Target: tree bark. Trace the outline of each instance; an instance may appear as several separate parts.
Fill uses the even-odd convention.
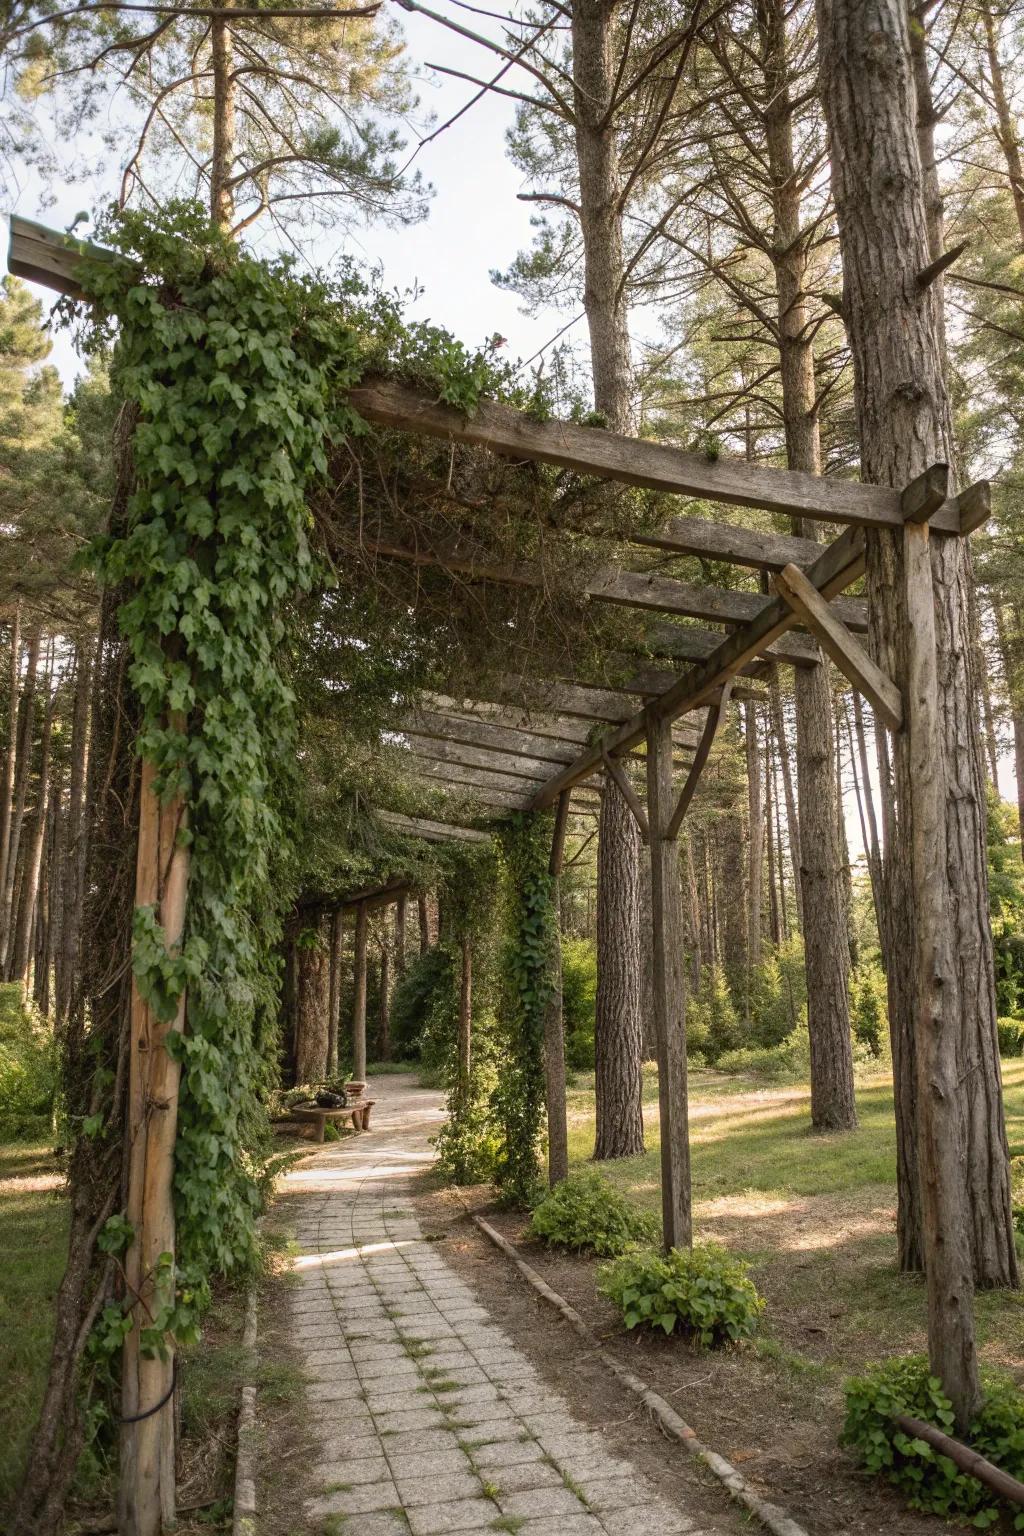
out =
[[[12,945],[15,916],[14,896],[18,869],[18,861],[33,751],[36,679],[42,639],[41,632],[37,627],[29,638],[26,674],[22,690],[20,727],[17,731],[17,764],[4,887],[0,896],[0,960],[5,972]]]
[[[791,769],[788,741],[779,685],[777,664],[772,663],[769,670],[769,697],[773,730],[784,792],[789,846],[794,879],[794,891],[798,931],[803,931],[803,896],[800,875],[802,860],[801,832]],[[785,878],[780,841],[780,882],[784,890]],[[777,835],[781,838],[781,817],[777,821]],[[785,924],[788,931],[788,915]]]
[[[49,692],[42,733],[37,803],[31,841],[26,851],[25,872],[17,916],[9,980],[26,985],[31,955],[31,944],[36,914],[43,853],[47,829],[50,785],[50,764],[52,732],[57,696],[56,690]]]
[[[1017,136],[1016,121],[1007,96],[1002,65],[998,49],[999,40],[996,19],[986,4],[982,10],[991,85],[996,113],[996,136],[1006,162],[1008,178],[1019,230],[1022,249],[1024,249],[1024,171],[1020,143]]]
[[[6,889],[6,877],[13,813],[17,755],[21,645],[21,602],[18,598],[11,623],[10,643],[11,647],[8,710],[8,742],[5,757],[3,783],[0,789],[0,894]]]
[[[403,894],[397,898],[395,909],[395,965],[396,975],[399,979],[405,974],[406,964],[408,897]]]
[[[760,748],[758,738],[756,705],[750,699],[744,702],[744,715],[748,802],[749,842],[748,849],[748,968],[753,969],[760,965],[762,958],[763,896],[763,861],[765,830]]]
[[[390,1029],[391,952],[386,927],[382,939],[380,970],[379,1003],[379,1047],[380,1059],[385,1061],[390,1059]]]
[[[553,916],[550,959],[551,975],[544,1025],[545,1094],[548,1130],[548,1171],[549,1187],[553,1188],[569,1175],[563,994],[561,931],[561,876],[571,796],[568,791],[560,795],[556,808],[549,862]]]
[[[59,983],[56,1000],[57,1022],[66,1023],[70,1011],[76,983],[84,906],[87,859],[87,825],[85,815],[85,788],[88,777],[92,727],[91,708],[93,649],[91,642],[81,642],[76,649],[76,675],[72,725],[71,762],[65,837],[66,856],[60,950]]]
[[[333,1077],[338,1072],[338,1046],[344,948],[344,914],[340,907],[332,913],[330,929],[330,966],[327,1055],[327,1077]]]
[[[354,967],[354,989],[352,1035],[353,1072],[352,1081],[366,1081],[366,1013],[367,991],[367,931],[368,915],[365,901],[357,906],[356,917]]]
[[[595,1159],[602,1160],[636,1155],[644,1150],[642,1107],[642,1034],[637,984],[641,963],[639,920],[640,893],[639,864],[641,841],[635,818],[614,781],[606,774],[601,807],[598,858],[597,954],[598,966],[595,1020],[595,1068],[596,1124]]]
[[[328,1075],[330,998],[330,954],[317,933],[316,943],[301,942],[295,946],[295,1080],[297,1084],[322,1084]]]
[[[213,82],[213,138],[210,172],[211,219],[225,230],[230,229],[234,216],[234,200],[231,179],[235,156],[235,84],[233,76],[233,38],[227,18],[223,14],[212,17],[210,24],[210,39]]]
[[[987,885],[985,796],[978,737],[969,617],[970,553],[966,539],[928,535],[927,526],[899,534],[867,533],[867,585],[873,654],[902,690],[909,714],[908,727],[892,738],[893,844],[886,849],[886,954],[898,1103],[912,1096],[914,1120],[897,1128],[904,1136],[916,1126],[931,1359],[963,1425],[977,1402],[978,1386],[970,1303],[971,1269],[982,1284],[1017,1284],[995,1015],[995,996]],[[902,488],[933,461],[952,462],[952,431],[943,371],[942,318],[934,288],[921,289],[917,277],[930,261],[925,192],[915,122],[915,90],[903,0],[817,0],[822,84],[844,274],[844,309],[853,362],[862,474],[866,481]]]

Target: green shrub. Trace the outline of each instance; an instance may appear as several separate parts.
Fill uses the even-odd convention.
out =
[[[33,1012],[24,1008],[20,984],[0,984],[0,1142],[45,1136],[51,1127],[57,1088],[57,1057],[52,1035]]]
[[[1006,1057],[1017,1057],[1024,1054],[1024,1020],[1016,1017],[999,1017],[997,1021],[998,1037],[998,1046],[1000,1055]]]
[[[699,987],[687,1004],[687,1032],[688,1048],[700,1053],[710,1062],[716,1063],[722,1053],[739,1047],[742,1042],[742,1030],[733,1002],[724,969],[717,965],[703,968]]]
[[[875,1058],[883,1056],[888,1035],[887,991],[885,975],[878,964],[864,964],[852,978],[850,1004],[851,1026],[855,1040],[865,1047]]]
[[[747,1264],[716,1245],[698,1244],[692,1249],[673,1249],[666,1255],[655,1253],[629,1254],[602,1268],[598,1281],[599,1291],[621,1308],[626,1327],[646,1326],[672,1333],[677,1327],[705,1347],[736,1342],[751,1335],[764,1304],[749,1276]]]
[[[532,1213],[529,1231],[549,1244],[577,1251],[588,1251],[603,1257],[621,1254],[632,1245],[656,1240],[658,1230],[657,1219],[650,1214],[638,1210],[596,1171],[590,1170],[573,1174],[550,1191]]]
[[[768,954],[759,966],[754,968],[751,980],[750,1007],[751,1027],[749,1044],[758,1047],[773,1047],[782,1043],[802,1021],[806,1004],[806,987],[804,953],[801,941],[797,938],[787,942]]]
[[[596,946],[591,940],[563,938],[562,943],[562,999],[566,1062],[571,1071],[591,1072],[595,1065],[595,1026],[597,969]]]
[[[863,1376],[846,1382],[846,1416],[840,1442],[854,1448],[866,1469],[898,1488],[910,1507],[947,1517],[966,1517],[978,1529],[996,1524],[1000,1517],[999,1500],[978,1481],[958,1469],[952,1461],[920,1439],[905,1434],[892,1423],[896,1413],[908,1414],[952,1435],[954,1418],[951,1404],[924,1356],[894,1357],[875,1365]],[[995,1377],[985,1380],[983,1402],[965,1437],[973,1448],[1011,1476],[1024,1479],[1024,1398],[1008,1379]],[[1024,1512],[1017,1511],[1013,1529],[1024,1530]]]
[[[808,1076],[810,1059],[808,1031],[805,1025],[796,1029],[779,1044],[771,1047],[750,1046],[725,1052],[718,1059],[716,1065],[720,1071],[730,1074],[749,1074],[772,1079],[785,1078],[800,1078]]]
[[[455,1038],[458,1015],[458,978],[453,954],[446,946],[436,945],[417,957],[408,965],[393,993],[389,1021],[392,1053],[401,1060],[422,1060],[427,1067],[440,1067]]]

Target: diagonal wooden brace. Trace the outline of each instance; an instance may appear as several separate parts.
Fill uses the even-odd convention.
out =
[[[602,756],[605,768],[612,778],[626,801],[637,823],[643,844],[649,843],[650,833],[648,818],[621,764],[606,752]]]
[[[818,639],[827,654],[853,685],[871,704],[879,718],[893,731],[900,731],[903,723],[903,702],[899,690],[872,660],[863,646],[832,611],[827,602],[797,566],[788,564],[774,579],[775,590]]]
[[[667,836],[671,841],[676,838],[686,812],[695,792],[700,776],[709,756],[712,745],[726,710],[732,691],[734,679],[730,677],[724,683],[718,701],[709,708],[705,727],[692,764],[666,831]]]

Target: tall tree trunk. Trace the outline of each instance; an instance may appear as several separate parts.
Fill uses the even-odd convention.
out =
[[[777,947],[783,942],[783,931],[779,895],[777,890],[774,824],[775,819],[774,804],[775,797],[773,764],[770,741],[766,742],[766,836],[767,882],[769,902],[769,931],[772,944]]]
[[[344,949],[344,910],[337,907],[331,915],[329,949],[330,962],[329,975],[328,1028],[327,1051],[327,1077],[333,1077],[338,1072],[338,1047]]]
[[[12,952],[9,980],[26,985],[31,954],[31,944],[36,914],[42,859],[48,822],[51,742],[57,695],[56,690],[51,691],[48,677],[48,700],[43,723],[37,804],[31,841],[26,851],[25,872]]]
[[[232,178],[235,156],[235,84],[233,76],[233,38],[226,16],[222,14],[211,17],[210,38],[213,84],[213,140],[210,167],[211,219],[224,229],[229,230],[234,218],[234,200]]]
[[[856,1121],[848,988],[848,932],[838,837],[838,799],[828,666],[820,652],[817,667],[795,669],[796,754],[800,824],[799,878],[804,939],[810,1045],[812,1125],[822,1131],[854,1129]],[[773,260],[776,288],[784,424],[788,467],[818,475],[822,469],[811,316],[806,296],[808,242],[816,232],[802,228],[801,186],[794,155],[793,112],[789,88],[790,57],[784,0],[763,0],[760,13],[766,89],[765,127],[774,216]],[[819,533],[813,521],[795,518],[792,532],[815,540]]]
[[[748,940],[747,945],[748,967],[752,969],[760,965],[762,956],[763,894],[763,858],[765,833],[760,750],[757,725],[757,707],[753,701],[749,700],[743,702],[748,799],[749,842],[748,849]]]
[[[632,362],[627,320],[620,175],[616,129],[611,109],[615,76],[612,52],[616,6],[609,0],[577,0],[572,9],[572,45],[574,132],[579,175],[579,216],[584,250],[584,307],[588,324],[595,405],[611,429],[626,433],[632,428]],[[643,1047],[641,1020],[642,960],[640,890],[641,843],[632,816],[610,776],[606,776],[598,839],[602,846],[607,838],[612,846],[608,858],[599,848],[597,890],[597,932],[598,996],[596,1049],[604,1066],[597,1079],[597,1156],[623,1156],[642,1148],[642,1119],[631,1098],[641,1076]],[[611,1123],[619,1112],[625,1117],[620,1128]],[[609,1057],[616,1051],[622,1057],[613,1067]]]
[[[11,623],[10,643],[11,647],[8,708],[8,741],[5,756],[3,782],[0,788],[0,894],[6,887],[6,875],[13,814],[18,735],[19,692],[21,653],[21,602],[18,598]]]
[[[367,935],[368,915],[365,901],[357,905],[354,950],[354,990],[352,1031],[353,1081],[362,1082],[366,1077],[366,1013],[367,991]]]
[[[92,730],[91,705],[93,662],[93,644],[84,640],[77,647],[71,747],[71,766],[65,839],[66,865],[61,940],[61,983],[57,997],[57,1018],[65,1023],[71,1007],[78,971],[79,948],[85,899],[85,880],[88,854],[85,809],[85,788],[88,778]]]
[[[782,704],[777,665],[772,663],[769,670],[769,697],[773,730],[784,792],[789,847],[794,879],[794,891],[798,929],[802,932],[804,923],[802,886],[800,872],[803,863],[801,832],[792,775],[784,712]],[[780,881],[784,882],[784,867],[780,855]],[[781,838],[781,817],[776,823]]]
[[[404,893],[397,898],[395,908],[395,962],[396,978],[401,979],[405,972],[407,961],[406,955],[407,933],[408,897]]]
[[[386,1061],[390,1059],[390,1002],[391,980],[391,955],[389,938],[385,928],[382,940],[380,967],[379,1006],[379,1051],[380,1059]]]
[[[328,1074],[328,1050],[330,994],[330,955],[318,932],[316,943],[300,943],[295,946],[295,1074],[296,1084],[322,1084]]]
[[[874,653],[908,701],[908,726],[892,738],[894,844],[886,850],[886,946],[895,1070],[913,1090],[932,1368],[942,1380],[962,1429],[976,1405],[979,1391],[971,1303],[972,1270],[982,1284],[1017,1284],[996,1028],[993,962],[987,888],[985,796],[978,739],[969,616],[970,550],[962,537],[930,537],[927,526],[909,525],[903,535],[867,533],[869,617]],[[844,310],[853,361],[862,473],[867,481],[902,488],[932,462],[952,462],[952,431],[943,371],[942,318],[934,288],[922,290],[917,279],[930,255],[906,9],[901,0],[817,0],[822,84],[844,275]]]
[[[642,1106],[642,1031],[636,983],[641,961],[638,915],[640,899],[639,864],[640,837],[633,814],[612,778],[606,777],[601,809],[598,860],[597,948],[599,957],[595,1017],[596,1125],[595,1158],[601,1160],[635,1155],[644,1149]]]
[[[1000,56],[997,23],[989,6],[983,5],[982,10],[986,39],[986,47],[993,98],[996,109],[996,136],[1005,159],[1009,183],[1020,234],[1021,246],[1024,250],[1024,167],[1017,133],[1016,120],[1008,99]]]
[[[1005,619],[1001,605],[997,602],[992,609],[1009,705],[1014,747],[1015,771],[1021,856],[1024,860],[1024,691],[1021,687],[1017,639],[1008,635]]]
[[[22,691],[20,727],[17,734],[17,765],[4,886],[0,896],[0,962],[6,970],[12,948],[15,919],[15,894],[19,854],[33,751],[36,679],[42,640],[41,632],[37,627],[29,638],[26,673]]]

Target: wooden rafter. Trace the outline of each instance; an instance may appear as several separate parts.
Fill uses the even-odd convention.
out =
[[[436,821],[419,817],[412,817],[384,810],[377,810],[375,814],[379,822],[395,831],[431,841],[454,841],[474,843],[487,843],[490,839],[489,833],[462,825]]]
[[[589,721],[548,713],[535,708],[528,709],[477,698],[460,700],[441,695],[424,693],[418,711],[458,722],[473,721],[549,738],[559,744],[580,746],[587,743],[593,732],[595,719],[607,724],[626,717],[633,711],[613,694],[606,695],[612,710],[610,714],[603,710],[591,716]],[[696,746],[699,734],[691,726],[681,724],[674,730],[673,739],[678,746]]]

